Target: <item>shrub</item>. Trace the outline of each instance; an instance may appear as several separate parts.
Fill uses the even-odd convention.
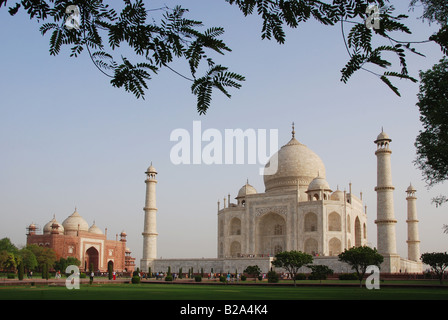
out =
[[[338,276],[339,280],[358,280],[358,277],[356,273],[343,273],[345,274],[341,274]]]
[[[246,281],[247,279],[248,278],[244,275],[241,275],[241,281]]]
[[[173,281],[173,276],[172,275],[168,275],[165,277],[165,281]]]
[[[222,275],[221,275],[219,279],[221,283],[222,282],[226,282],[226,277]]]
[[[15,274],[13,273],[8,273],[7,275],[7,279],[15,279]]]
[[[194,277],[196,283],[197,282],[201,282],[202,280],[202,276],[198,275],[197,275]]]
[[[270,283],[277,283],[279,282],[279,278],[278,274],[274,271],[273,272],[272,270],[267,273],[268,281]]]
[[[141,280],[139,276],[137,275],[138,276],[134,276],[131,278],[131,282],[134,284],[139,284]]]
[[[299,273],[295,275],[295,280],[306,280],[306,275],[302,273]]]

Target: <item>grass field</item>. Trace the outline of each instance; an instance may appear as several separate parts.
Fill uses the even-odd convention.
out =
[[[295,287],[228,285],[207,285],[159,284],[82,284],[79,289],[68,290],[65,286],[50,286],[46,285],[28,286],[0,286],[0,300],[133,300],[448,300],[448,288],[441,288],[413,287],[409,288],[397,287],[381,287],[377,290],[369,290],[364,287],[314,286],[299,286]]]

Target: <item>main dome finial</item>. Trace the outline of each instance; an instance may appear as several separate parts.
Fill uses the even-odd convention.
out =
[[[295,138],[295,129],[294,122],[292,122],[292,138]]]

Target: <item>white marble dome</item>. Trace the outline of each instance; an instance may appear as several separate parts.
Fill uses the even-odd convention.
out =
[[[67,218],[63,221],[62,225],[65,229],[65,233],[68,234],[73,233],[78,231],[78,225],[80,231],[89,231],[89,226],[82,216],[81,217],[75,208],[75,211]]]
[[[326,173],[324,164],[318,155],[305,145],[296,140],[294,137],[285,145],[272,157],[265,167],[264,181],[266,193],[273,190],[278,191],[297,190],[298,186],[305,190],[307,189],[310,183],[318,174],[324,179]],[[275,163],[275,158],[277,155],[278,166],[277,171],[273,174],[268,174],[270,165]]]
[[[94,222],[91,227],[90,227],[88,231],[91,233],[102,235],[103,235],[103,233],[101,229],[97,226],[96,226],[95,222]]]

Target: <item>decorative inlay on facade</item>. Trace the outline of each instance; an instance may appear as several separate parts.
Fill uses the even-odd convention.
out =
[[[260,207],[255,209],[255,214],[256,216],[260,216],[271,212],[280,214],[285,215],[287,214],[287,206],[271,206],[269,207]]]

